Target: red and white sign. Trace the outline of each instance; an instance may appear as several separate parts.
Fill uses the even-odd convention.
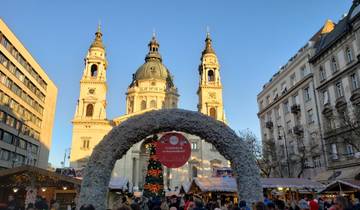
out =
[[[191,154],[191,147],[189,142],[183,135],[179,133],[171,132],[172,133],[167,133],[160,138],[156,145],[156,155],[158,160],[164,165],[169,168],[178,168],[184,165],[188,160]]]

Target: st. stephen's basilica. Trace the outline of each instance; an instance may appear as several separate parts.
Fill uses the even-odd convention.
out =
[[[106,110],[107,81],[106,79],[108,63],[104,45],[102,41],[102,34],[99,28],[95,34],[95,38],[88,51],[85,60],[85,66],[80,83],[80,92],[75,114],[72,121],[73,127],[71,153],[71,167],[79,168],[85,166],[93,149],[112,128],[120,124],[130,117],[155,109],[167,109],[176,108],[179,100],[179,94],[171,73],[163,63],[163,59],[159,52],[159,43],[154,34],[148,45],[149,50],[145,57],[145,63],[140,66],[134,74],[126,93],[126,114],[111,120],[107,119]],[[185,165],[177,169],[164,168],[164,180],[166,187],[173,189],[185,182],[189,181],[194,177],[208,177],[213,175],[216,169],[228,167],[229,163],[223,156],[219,154],[213,146],[196,136],[184,134],[191,143],[191,157]],[[205,41],[205,48],[202,52],[199,66],[198,107],[198,111],[225,123],[222,95],[222,86],[220,78],[220,66],[208,32]],[[124,157],[118,160],[113,171],[113,178],[125,178],[136,188],[141,189],[144,183],[148,159],[148,155],[145,142],[141,141],[133,146]]]

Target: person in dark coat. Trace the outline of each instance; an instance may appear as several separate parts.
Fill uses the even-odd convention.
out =
[[[18,204],[14,196],[13,195],[9,195],[8,199],[8,203],[7,208],[9,210],[18,210],[19,208]]]

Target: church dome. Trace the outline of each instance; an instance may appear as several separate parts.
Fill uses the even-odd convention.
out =
[[[153,79],[161,79],[166,80],[169,76],[169,72],[167,69],[160,61],[156,60],[147,60],[143,65],[139,67],[135,74],[135,78],[136,80]]]
[[[130,86],[132,86],[137,83],[136,82],[140,80],[155,79],[165,80],[167,84],[168,87],[174,87],[173,80],[171,76],[169,71],[162,62],[162,58],[159,52],[159,44],[156,39],[154,35],[153,35],[152,39],[148,45],[149,49],[149,51],[145,58],[145,63],[138,68],[136,72],[133,76],[133,80]]]

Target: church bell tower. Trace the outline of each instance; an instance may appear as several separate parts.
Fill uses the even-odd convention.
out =
[[[99,26],[97,31],[95,34],[95,38],[90,47],[84,60],[85,64],[82,77],[80,81],[80,92],[74,117],[72,121],[73,126],[72,141],[70,160],[70,165],[73,167],[81,167],[85,166],[92,152],[92,150],[111,129],[112,125],[106,116],[106,98],[107,90],[106,75],[107,63],[105,51],[105,48],[102,41],[102,34]]]
[[[208,31],[205,41],[205,48],[202,53],[201,60],[199,67],[199,74],[200,78],[199,87],[197,93],[199,98],[198,111],[204,114],[212,117],[220,121],[225,122],[225,118],[223,109],[222,90],[222,86],[220,76],[220,67],[218,59],[212,46],[212,40]]]
[[[105,48],[102,41],[102,34],[99,25],[98,29],[95,34],[95,38],[89,49],[85,59],[85,67],[83,73],[82,79],[80,81],[80,94],[77,106],[75,115],[75,119],[88,119],[101,120],[106,119],[106,94],[107,90],[106,75],[107,61],[106,59]]]

